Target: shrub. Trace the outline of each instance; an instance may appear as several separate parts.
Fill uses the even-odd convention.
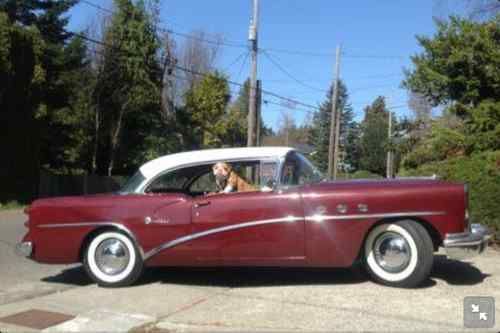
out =
[[[0,203],[0,210],[1,210],[20,209],[24,207],[24,205],[16,201],[9,201],[5,203]]]
[[[478,153],[467,157],[457,157],[438,162],[430,163],[422,165],[415,169],[411,169],[401,170],[400,176],[429,176],[435,174],[443,179],[453,181],[461,181],[469,184],[470,192],[470,210],[472,222],[484,223],[491,228],[496,235],[495,239],[500,240],[500,151]]]
[[[354,179],[374,179],[383,178],[381,175],[373,173],[369,171],[365,170],[359,170],[351,174],[349,178]]]

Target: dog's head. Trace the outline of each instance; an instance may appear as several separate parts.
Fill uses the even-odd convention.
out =
[[[232,170],[231,166],[227,163],[223,162],[219,162],[214,165],[213,164],[212,170],[216,180],[217,185],[222,189],[224,188],[227,183],[227,181]]]

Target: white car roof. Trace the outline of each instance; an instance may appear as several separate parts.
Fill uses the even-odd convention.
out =
[[[211,149],[184,152],[167,155],[161,157],[148,162],[140,167],[141,173],[148,179],[155,176],[159,173],[168,169],[177,168],[184,166],[196,164],[210,163],[216,161],[230,161],[253,158],[257,159],[270,158],[281,158],[294,149],[290,147],[248,147],[246,148],[233,148]]]

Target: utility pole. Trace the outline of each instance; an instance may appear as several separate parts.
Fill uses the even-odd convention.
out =
[[[328,175],[330,179],[336,179],[337,174],[338,160],[338,147],[339,143],[340,121],[340,112],[337,112],[338,93],[339,87],[340,65],[340,58],[341,48],[339,44],[336,49],[336,58],[335,71],[334,86],[334,90],[332,94],[332,100],[330,132],[329,141],[328,168]]]
[[[389,110],[389,114],[388,133],[388,137],[389,147],[387,153],[387,167],[386,165],[387,171],[386,169],[387,178],[392,178],[393,174],[392,166],[393,164],[392,149],[391,145],[392,141],[392,113],[390,109]]]
[[[248,120],[247,143],[247,147],[256,146],[257,142],[257,67],[258,45],[258,33],[259,11],[259,0],[253,0],[253,16],[250,25],[249,36],[251,59],[251,64],[249,101]]]
[[[257,118],[256,125],[256,146],[261,146],[261,130],[262,116],[261,111],[262,101],[262,82],[261,80],[257,80],[257,90],[256,105],[257,103],[256,112],[256,120]]]

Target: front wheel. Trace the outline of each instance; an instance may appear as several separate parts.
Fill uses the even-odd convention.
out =
[[[424,227],[415,221],[405,220],[392,223],[382,224],[377,226],[369,233],[364,246],[364,256],[366,269],[373,279],[383,284],[391,286],[408,288],[415,287],[421,284],[429,277],[433,262],[433,243],[428,233]]]
[[[142,273],[143,265],[143,261],[139,251],[131,239],[122,233],[113,231],[108,231],[99,234],[90,241],[85,251],[83,263],[85,269],[88,274],[95,282],[101,286],[110,287],[118,287],[127,286],[133,284]]]

